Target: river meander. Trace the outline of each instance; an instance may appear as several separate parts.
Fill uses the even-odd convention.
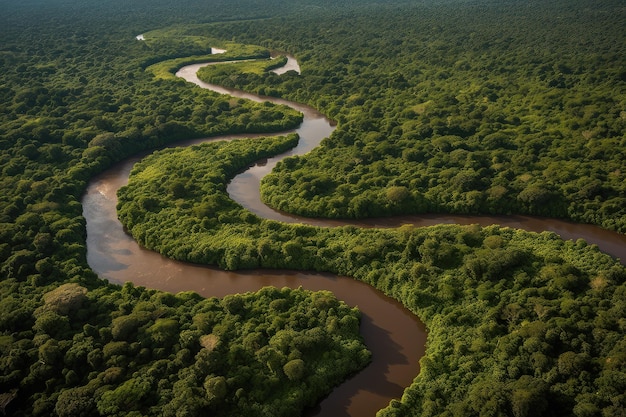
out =
[[[358,416],[373,416],[393,398],[398,398],[419,372],[419,360],[424,354],[426,338],[425,326],[403,306],[368,285],[346,277],[297,271],[252,271],[232,272],[174,261],[140,247],[124,230],[116,215],[117,190],[127,183],[130,169],[144,154],[127,159],[92,179],[82,200],[87,226],[88,261],[91,268],[103,278],[118,284],[130,281],[137,285],[173,292],[195,291],[206,297],[254,291],[266,286],[330,290],[340,299],[352,306],[358,306],[362,313],[361,332],[368,347],[372,351],[373,361],[367,368],[337,388],[313,410],[307,415]],[[303,218],[272,210],[260,202],[259,181],[282,158],[289,155],[303,154],[318,146],[321,140],[331,134],[334,128],[333,123],[317,111],[307,106],[269,97],[263,97],[204,83],[195,76],[202,63],[182,68],[176,75],[203,87],[220,93],[258,101],[269,101],[291,106],[304,114],[304,122],[294,131],[301,136],[298,146],[284,154],[262,161],[233,179],[227,189],[232,198],[259,216],[287,222],[297,222],[331,227],[346,224],[364,227],[396,227],[403,224],[423,226],[445,223],[474,224],[488,225],[495,224],[535,231],[552,231],[567,239],[583,238],[613,256],[626,260],[626,236],[604,230],[594,226],[523,216],[454,216],[442,215],[410,216],[354,221],[341,221]],[[248,134],[180,142],[174,146],[183,146],[213,140],[256,136]]]

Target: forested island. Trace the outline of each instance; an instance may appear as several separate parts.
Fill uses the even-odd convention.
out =
[[[299,415],[342,381],[368,364],[371,357],[359,334],[360,314],[327,292],[268,288],[252,293],[205,299],[190,291],[177,294],[103,281],[87,265],[85,225],[80,199],[90,178],[130,155],[187,139],[234,133],[267,133],[268,137],[161,150],[139,162],[119,196],[118,217],[141,245],[175,259],[229,269],[278,268],[331,272],[362,280],[398,300],[426,323],[430,334],[420,373],[402,396],[377,413],[381,416],[621,416],[626,403],[626,268],[585,241],[564,241],[552,233],[533,233],[501,227],[442,225],[427,228],[363,229],[352,226],[325,228],[263,220],[230,200],[226,183],[251,163],[295,145],[297,135],[269,136],[298,126],[303,116],[286,106],[235,99],[198,88],[172,76],[182,65],[209,60],[247,61],[207,67],[199,75],[212,83],[307,103],[337,121],[337,128],[313,153],[284,160],[262,183],[263,200],[277,209],[313,217],[355,218],[440,212],[544,215],[626,232],[626,10],[620,0],[532,3],[515,1],[315,2],[167,2],[52,2],[3,3],[0,55],[0,184],[0,410],[7,415],[79,416],[86,415]],[[268,60],[272,50],[296,55],[303,72],[278,75],[268,71],[283,61]]]

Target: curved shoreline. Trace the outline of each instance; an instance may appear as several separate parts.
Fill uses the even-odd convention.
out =
[[[129,276],[134,284],[175,292],[181,291],[181,274],[190,277],[185,289],[195,291],[205,296],[221,296],[235,292],[254,291],[268,285],[299,286],[308,289],[328,289],[350,305],[358,305],[363,314],[362,333],[367,344],[382,341],[382,348],[375,355],[388,355],[387,361],[374,362],[363,371],[337,388],[308,415],[363,416],[363,409],[353,407],[364,400],[356,399],[363,394],[371,396],[366,400],[368,413],[373,413],[386,406],[390,399],[399,397],[419,371],[418,358],[424,355],[425,341],[425,328],[418,320],[398,303],[381,294],[377,294],[388,311],[398,309],[397,317],[386,313],[374,318],[367,310],[367,306],[354,299],[355,283],[369,287],[368,291],[377,292],[373,288],[352,279],[322,274],[313,274],[296,271],[252,271],[235,273],[173,261],[141,248],[123,232],[115,213],[116,187],[110,187],[110,175],[127,176],[131,167],[140,157],[129,159],[92,180],[83,201],[88,232],[88,263],[100,275],[118,283],[125,282],[120,276]],[[319,145],[319,141],[333,132],[333,123],[315,110],[303,105],[269,97],[261,97],[204,83],[195,76],[196,69],[207,64],[197,64],[182,68],[177,74],[193,74],[188,81],[223,94],[228,94],[257,101],[268,101],[289,105],[309,114],[310,127],[304,124],[305,129],[320,130],[326,133],[311,141],[302,138],[298,146],[285,154],[272,158],[235,177],[228,186],[228,192],[234,200],[261,216],[288,222],[305,223],[330,227],[348,224],[364,227],[395,227],[406,223],[421,226],[450,223],[490,225],[494,223],[533,231],[554,231],[565,239],[581,238],[581,230],[586,230],[582,237],[597,244],[604,251],[626,261],[626,236],[613,233],[613,239],[593,238],[595,232],[611,233],[597,227],[549,219],[540,219],[523,216],[450,216],[446,215],[404,216],[387,219],[373,219],[354,221],[311,219],[289,215],[271,209],[261,203],[257,183],[275,164],[280,157],[305,153]],[[387,334],[386,325],[376,321],[382,318],[390,319],[397,325],[398,318],[406,320],[404,326],[413,327],[415,332],[405,330],[402,335],[406,339],[398,344],[397,335]],[[397,366],[412,370],[409,379],[400,384],[387,379]],[[377,381],[378,391],[371,392],[359,387],[358,379]],[[108,200],[109,213],[103,218],[88,211],[101,209],[99,198]],[[206,141],[202,139],[171,145],[178,146]],[[146,270],[146,266],[156,269],[163,278],[156,280],[154,269]],[[343,281],[349,282],[346,293],[342,294]],[[93,234],[96,229],[104,230],[105,236]],[[229,281],[228,290],[224,291],[224,279]],[[254,137],[249,134],[229,137]],[[120,231],[130,242],[120,238]],[[416,346],[416,339],[424,340]]]
[[[130,281],[137,285],[173,292],[194,291],[206,297],[254,291],[270,285],[278,287],[302,288],[310,290],[330,290],[339,299],[351,306],[358,306],[362,314],[360,332],[373,357],[369,366],[337,387],[313,409],[305,411],[307,416],[374,416],[377,411],[387,406],[391,399],[400,398],[405,389],[419,372],[419,360],[425,352],[426,334],[424,325],[402,305],[369,285],[347,277],[298,271],[224,271],[216,268],[189,264],[168,259],[155,252],[143,249],[126,233],[116,216],[117,189],[126,184],[133,164],[150,152],[145,152],[120,163],[92,179],[83,198],[83,214],[87,222],[87,256],[90,267],[102,277],[119,284]],[[302,140],[287,154],[304,153],[313,148],[334,129],[334,123],[318,112],[308,107],[285,101],[280,102],[297,108],[305,114],[305,120],[296,131],[302,136],[303,129],[319,137],[311,143]],[[184,146],[208,141],[268,135],[245,134],[178,142],[169,146]],[[243,97],[265,102],[262,98],[242,93]]]
[[[302,133],[298,146],[289,151],[266,160],[261,164],[257,164],[232,179],[226,188],[230,197],[245,208],[263,218],[289,223],[299,223],[317,226],[332,227],[351,225],[362,227],[391,228],[409,224],[419,227],[441,224],[459,224],[463,225],[478,224],[482,226],[497,225],[541,233],[546,231],[555,233],[565,240],[575,240],[580,238],[598,246],[600,250],[620,260],[626,266],[626,235],[604,229],[594,225],[577,223],[565,220],[550,218],[521,215],[474,215],[430,214],[395,216],[387,218],[353,219],[323,219],[303,217],[273,209],[262,202],[260,195],[260,180],[271,171],[279,160],[291,155],[302,155],[318,146],[324,137],[309,137]],[[324,123],[328,123],[326,136],[330,135],[334,129],[334,123],[317,111],[305,105],[269,96],[260,96],[234,89],[230,89],[201,81],[196,74],[199,68],[211,64],[196,64],[182,67],[175,75],[201,87],[223,94],[227,94],[260,102],[267,101],[290,106],[314,119],[303,121],[304,130],[324,128]],[[304,123],[311,123],[310,127]]]
[[[339,299],[351,306],[357,306],[362,314],[360,332],[372,354],[372,362],[363,370],[337,387],[312,410],[307,410],[306,416],[327,416],[351,417],[372,416],[394,398],[399,398],[419,372],[419,360],[425,352],[426,332],[424,325],[401,304],[365,283],[350,278],[328,274],[285,270],[224,271],[215,267],[196,265],[172,260],[152,251],[141,248],[124,230],[116,215],[117,189],[126,183],[132,166],[141,156],[129,159],[93,178],[83,199],[84,216],[87,220],[88,263],[99,276],[119,285],[129,280],[136,285],[176,293],[182,291],[194,291],[205,297],[223,297],[229,294],[256,291],[266,286],[297,288],[312,290],[330,290]]]

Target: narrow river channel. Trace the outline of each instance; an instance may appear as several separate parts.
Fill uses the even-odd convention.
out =
[[[123,229],[116,215],[117,190],[127,183],[131,167],[146,154],[127,159],[92,179],[82,200],[84,217],[87,223],[87,239],[88,261],[91,268],[103,278],[118,284],[130,281],[137,285],[173,292],[195,291],[206,297],[254,291],[266,286],[329,290],[349,305],[358,306],[362,313],[361,332],[368,347],[372,351],[373,361],[368,367],[337,388],[314,409],[306,415],[363,417],[373,416],[392,399],[398,398],[419,372],[419,359],[425,354],[426,332],[423,324],[399,303],[367,285],[346,277],[297,271],[254,271],[232,272],[174,261],[140,247]],[[488,225],[495,224],[535,231],[554,231],[565,239],[583,238],[613,256],[626,260],[626,236],[606,231],[594,226],[522,216],[493,216],[489,217],[432,215],[428,216],[408,216],[358,221],[333,221],[301,218],[272,210],[260,202],[259,184],[262,177],[271,170],[280,159],[288,155],[303,154],[318,146],[321,140],[331,134],[334,129],[333,123],[317,111],[307,106],[269,97],[263,97],[204,83],[195,76],[202,63],[182,68],[176,75],[188,81],[220,93],[258,101],[268,101],[291,106],[304,114],[304,122],[294,131],[301,136],[298,146],[284,154],[265,160],[234,178],[227,188],[232,198],[259,216],[287,222],[297,222],[331,227],[350,223],[362,227],[396,227],[403,224],[422,226],[444,223],[475,224]],[[239,137],[255,137],[249,134],[179,142],[171,146],[185,146],[210,140],[221,140]]]

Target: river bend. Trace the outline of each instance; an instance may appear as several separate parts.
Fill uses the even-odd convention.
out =
[[[378,410],[387,406],[391,399],[398,398],[419,372],[419,360],[424,354],[426,338],[425,326],[401,304],[368,285],[347,277],[298,271],[225,271],[215,268],[174,261],[155,252],[143,249],[126,233],[116,216],[117,190],[127,184],[132,166],[149,152],[145,152],[121,162],[91,180],[82,201],[87,227],[87,256],[89,265],[101,277],[118,284],[130,281],[134,284],[176,293],[182,291],[195,291],[205,297],[222,297],[228,294],[256,291],[266,286],[298,288],[313,290],[329,290],[350,306],[358,306],[362,314],[360,332],[372,354],[372,363],[362,371],[338,387],[314,409],[306,411],[308,416],[374,416]],[[334,130],[333,123],[312,108],[282,100],[271,99],[276,103],[290,105],[305,115],[302,124],[294,131],[302,137],[298,145],[282,156],[305,153],[315,147]],[[171,146],[186,146],[208,141],[268,135],[252,135],[246,134],[179,142]],[[263,98],[215,86],[210,87],[218,92],[257,101],[267,101]],[[182,68],[177,75],[195,79],[201,86],[207,87],[194,76],[200,65]],[[256,166],[274,167],[278,158],[271,158]],[[237,178],[240,184],[245,176]],[[253,183],[260,181],[260,177],[254,179]]]
[[[361,332],[368,347],[372,351],[373,361],[367,368],[337,388],[313,410],[307,415],[359,416],[373,416],[393,398],[398,398],[419,372],[419,359],[424,355],[426,334],[423,324],[401,305],[368,285],[346,277],[297,271],[254,271],[232,272],[174,261],[140,247],[124,230],[116,215],[117,190],[127,183],[131,167],[147,153],[123,161],[92,179],[83,198],[83,213],[87,223],[87,240],[88,262],[91,268],[103,278],[118,284],[130,281],[137,285],[173,292],[195,291],[206,297],[254,291],[266,286],[330,290],[340,299],[352,306],[358,306],[362,313]],[[257,164],[233,179],[227,189],[232,198],[259,216],[286,222],[295,222],[329,227],[350,224],[362,227],[395,227],[405,224],[424,226],[445,223],[492,225],[496,224],[533,231],[553,231],[565,239],[583,238],[613,256],[626,260],[626,236],[604,230],[594,226],[525,216],[453,216],[445,215],[401,216],[389,218],[347,221],[302,218],[273,210],[260,201],[259,185],[261,179],[285,156],[305,153],[318,146],[321,140],[332,133],[335,125],[323,115],[310,107],[280,99],[259,96],[205,83],[197,78],[196,72],[204,63],[183,67],[176,75],[185,80],[220,93],[248,99],[289,105],[305,115],[300,127],[294,130],[300,137],[300,143],[290,151]],[[171,146],[184,146],[214,140],[260,136],[247,134],[179,142]]]

